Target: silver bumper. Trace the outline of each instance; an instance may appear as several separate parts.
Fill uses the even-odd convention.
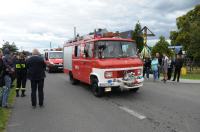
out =
[[[139,79],[135,79],[135,81],[125,81],[121,79],[108,79],[107,82],[99,82],[98,86],[99,85],[101,87],[106,87],[104,88],[108,87],[112,87],[110,88],[114,87],[118,87],[122,90],[128,89],[132,89],[140,87],[144,86],[143,85],[144,78],[143,77]]]

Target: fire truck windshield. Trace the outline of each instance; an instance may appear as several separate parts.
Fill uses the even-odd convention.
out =
[[[49,58],[52,59],[62,59],[63,57],[63,53],[61,52],[50,52],[49,54]]]
[[[98,41],[97,43],[96,41],[95,48],[95,57],[98,58],[113,58],[132,57],[136,56],[136,44],[132,42],[122,41]]]

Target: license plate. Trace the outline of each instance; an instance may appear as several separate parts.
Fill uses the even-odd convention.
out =
[[[105,92],[110,92],[111,91],[111,87],[107,87],[109,88],[105,88]]]

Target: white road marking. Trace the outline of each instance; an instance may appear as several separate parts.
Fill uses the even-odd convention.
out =
[[[132,115],[140,119],[141,119],[141,120],[146,118],[147,117],[141,114],[139,114],[139,113],[124,106],[119,106],[120,109],[130,114],[131,115]]]

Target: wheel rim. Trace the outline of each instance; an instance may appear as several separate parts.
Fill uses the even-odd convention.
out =
[[[99,93],[98,85],[95,83],[93,83],[93,91],[95,95],[98,95]]]

